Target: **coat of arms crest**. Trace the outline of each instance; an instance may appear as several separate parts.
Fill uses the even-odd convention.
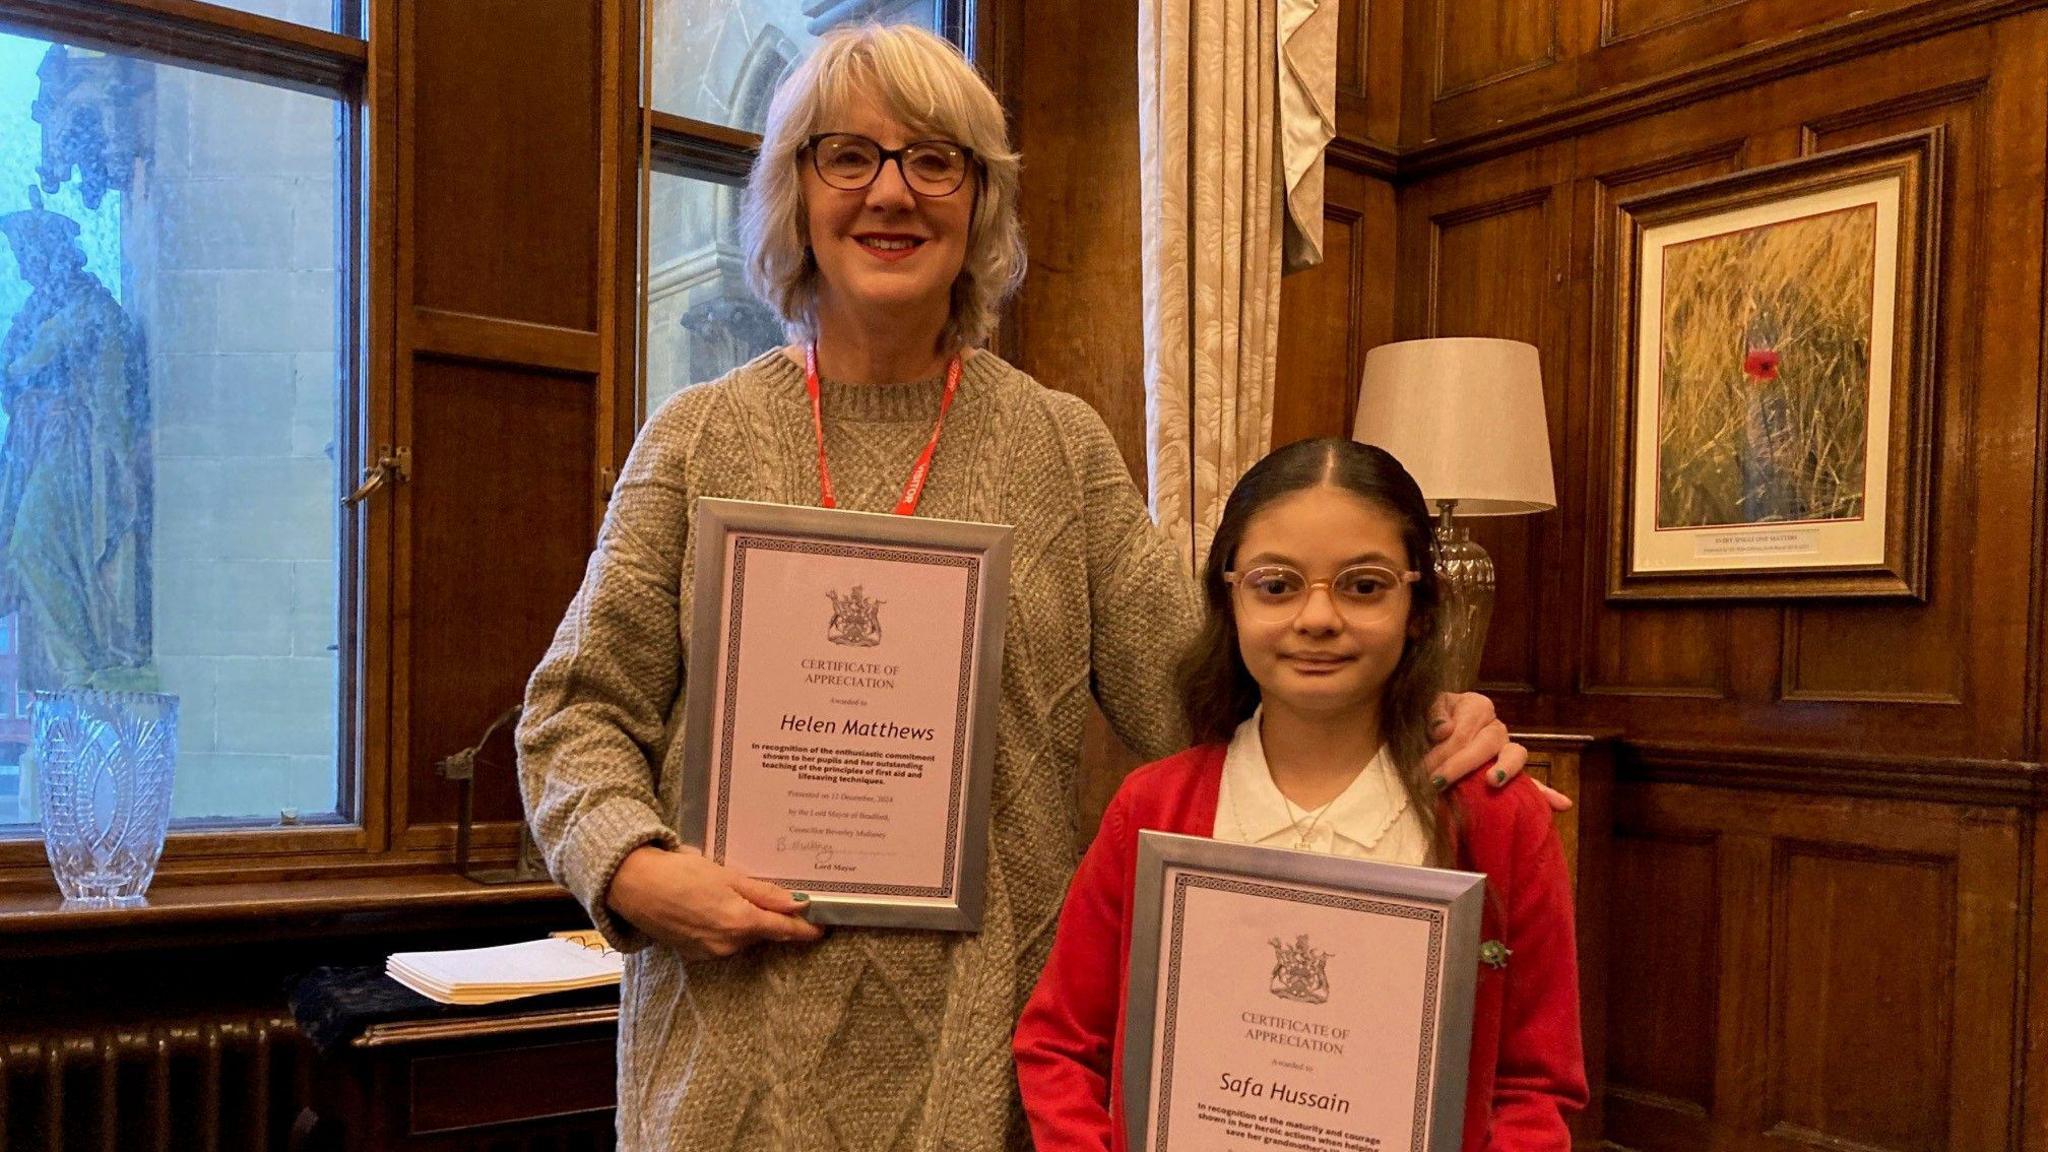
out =
[[[884,602],[864,596],[862,586],[856,585],[845,596],[832,591],[826,592],[834,607],[826,638],[834,644],[861,647],[872,647],[881,643],[882,631],[879,610]]]
[[[1268,940],[1276,954],[1270,984],[1270,992],[1278,998],[1312,1004],[1326,1003],[1330,995],[1326,969],[1327,960],[1334,954],[1313,948],[1306,934],[1300,934],[1292,945],[1285,944],[1277,937]]]

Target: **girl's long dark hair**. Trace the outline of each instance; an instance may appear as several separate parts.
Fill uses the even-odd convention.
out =
[[[1412,567],[1421,577],[1411,586],[1407,645],[1383,692],[1380,714],[1381,734],[1415,812],[1419,815],[1438,864],[1450,861],[1449,831],[1438,818],[1436,790],[1421,766],[1429,741],[1430,712],[1443,680],[1443,658],[1436,642],[1440,604],[1431,517],[1418,484],[1394,456],[1379,448],[1339,437],[1299,441],[1272,452],[1247,471],[1232,491],[1211,544],[1202,577],[1206,608],[1204,626],[1181,664],[1180,679],[1184,707],[1197,743],[1227,742],[1261,702],[1259,687],[1248,671],[1239,651],[1231,590],[1224,580],[1253,516],[1290,493],[1325,485],[1352,492],[1394,518]]]

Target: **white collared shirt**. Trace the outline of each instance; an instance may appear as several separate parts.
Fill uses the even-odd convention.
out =
[[[1260,712],[1256,712],[1236,729],[1226,754],[1213,833],[1214,839],[1409,864],[1425,864],[1429,854],[1428,842],[1384,745],[1345,790],[1320,812],[1303,809],[1284,796],[1272,779],[1259,730]]]

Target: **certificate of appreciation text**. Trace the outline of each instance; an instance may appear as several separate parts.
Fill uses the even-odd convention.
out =
[[[685,834],[715,861],[812,896],[816,922],[964,928],[963,912],[978,915],[985,850],[987,774],[992,765],[992,712],[1007,586],[1007,529],[910,518],[700,500],[696,617],[690,659]]]

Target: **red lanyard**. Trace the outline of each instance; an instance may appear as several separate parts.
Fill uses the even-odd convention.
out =
[[[939,414],[929,441],[912,467],[894,511],[896,515],[914,515],[926,483],[946,415],[955,397],[962,372],[962,358],[957,355],[949,361]],[[821,492],[820,501],[822,508],[836,508],[837,504],[828,464],[822,420],[821,392],[816,363],[816,347],[813,343],[806,348],[806,385],[812,408],[818,446],[818,468]]]

